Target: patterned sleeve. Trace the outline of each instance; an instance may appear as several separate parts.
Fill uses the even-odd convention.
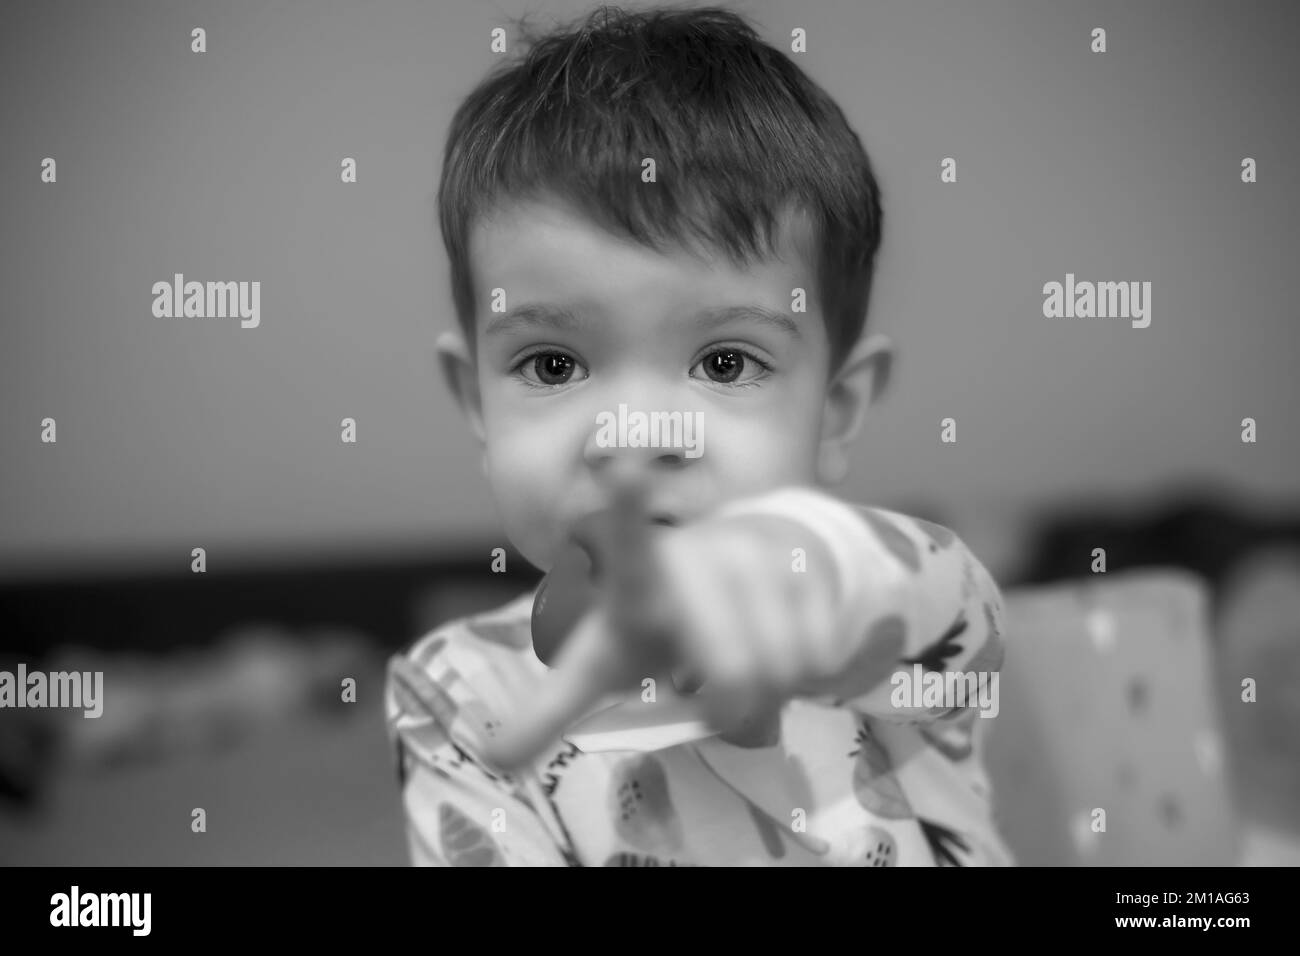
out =
[[[478,755],[480,735],[495,725],[488,711],[454,666],[446,661],[445,637],[421,642],[420,664],[413,653],[391,657],[384,694],[388,738],[394,749],[411,860],[414,865],[451,866],[566,866],[574,863],[561,827],[535,778],[523,770],[518,778],[493,772]]]
[[[977,684],[961,681],[972,692],[965,706],[924,705],[923,689],[927,675],[984,675],[985,699],[996,694],[1004,652],[1002,595],[989,572],[950,529],[882,508],[846,503],[818,489],[791,486],[728,505],[725,514],[779,515],[797,522],[823,546],[809,553],[829,555],[842,604],[841,632],[852,644],[844,649],[845,668],[825,702],[892,722],[924,723],[969,718],[980,703]]]

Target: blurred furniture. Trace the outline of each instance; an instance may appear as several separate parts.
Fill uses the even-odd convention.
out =
[[[1214,688],[1207,585],[1196,575],[1182,570],[1154,569],[1096,576],[1053,585],[1006,590],[1007,658],[1001,675],[1000,711],[985,732],[986,762],[994,788],[999,824],[1019,863],[1026,865],[1230,865],[1240,860],[1240,828],[1225,774],[1224,739]]]
[[[69,767],[49,781],[39,804],[20,810],[0,804],[0,865],[71,866],[350,866],[403,866],[408,863],[401,811],[380,705],[383,670],[379,661],[357,674],[358,700],[331,716],[313,710],[266,722],[255,734],[223,747],[184,752],[164,761],[107,768]],[[207,832],[191,831],[192,809],[204,808]]]

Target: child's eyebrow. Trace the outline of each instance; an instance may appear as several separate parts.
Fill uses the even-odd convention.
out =
[[[525,328],[545,328],[562,331],[581,331],[587,324],[571,311],[561,307],[543,304],[526,304],[511,309],[490,323],[484,336],[503,335]],[[748,304],[706,308],[689,317],[684,324],[707,330],[736,320],[749,320],[775,328],[796,340],[802,337],[797,324],[790,316],[758,305]]]

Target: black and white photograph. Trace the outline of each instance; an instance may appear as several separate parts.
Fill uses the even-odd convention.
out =
[[[1251,927],[1250,873],[1300,865],[1300,323],[1295,289],[1300,187],[1286,157],[1300,155],[1300,5],[1284,0],[743,0],[738,3],[418,0],[15,0],[0,13],[0,276],[0,868],[36,868],[58,891],[19,922],[150,935],[150,893],[116,893],[98,868],[835,867],[1114,870],[1077,912],[1116,935],[1158,925],[1221,934]]]

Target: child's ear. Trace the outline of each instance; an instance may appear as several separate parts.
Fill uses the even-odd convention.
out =
[[[446,331],[437,338],[435,346],[446,383],[480,442],[485,442],[485,430],[483,420],[481,400],[478,385],[476,364],[471,356],[462,334],[458,331]]]
[[[861,429],[869,406],[878,400],[888,385],[894,359],[894,345],[888,337],[880,334],[871,334],[859,340],[828,384],[823,414],[817,477],[825,484],[832,485],[842,482],[848,471],[847,451]]]

